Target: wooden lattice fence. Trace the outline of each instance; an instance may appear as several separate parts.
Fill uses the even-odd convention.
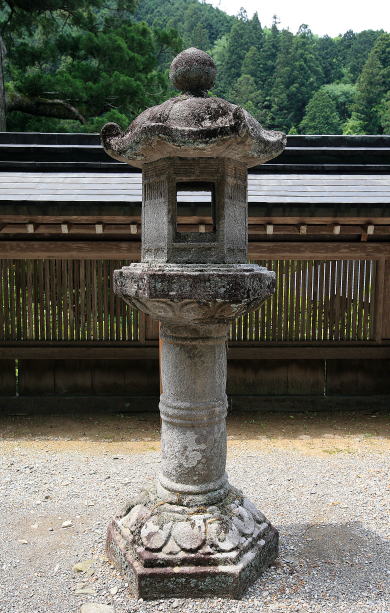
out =
[[[112,290],[113,270],[129,263],[123,260],[25,259],[0,259],[0,341],[9,342],[62,343],[128,343],[141,341],[142,314],[116,297]],[[265,342],[368,341],[375,337],[375,284],[376,262],[372,260],[264,260],[257,263],[277,272],[277,287],[275,295],[259,309],[238,319],[231,327],[230,334],[231,341],[253,343]]]

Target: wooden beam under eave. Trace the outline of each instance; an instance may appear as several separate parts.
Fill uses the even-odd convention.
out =
[[[132,261],[140,261],[141,243],[137,241],[119,242],[113,241],[22,241],[0,241],[0,258],[7,259],[108,259],[128,259]]]
[[[383,256],[390,257],[390,242],[355,242],[351,243],[345,242],[274,242],[269,241],[265,242],[249,242],[248,257],[253,260],[260,259],[298,260],[315,259],[333,260],[342,259],[371,259],[376,260]]]
[[[141,241],[99,241],[95,240],[87,241],[6,241],[0,240],[0,258],[29,259],[126,259],[139,262],[141,251]],[[249,243],[248,257],[252,259],[325,259],[329,260],[344,259],[378,259],[382,257],[390,257],[390,242],[318,242],[295,242],[258,241]]]
[[[270,343],[259,345],[238,346],[235,342],[230,342],[228,359],[243,360],[273,359],[277,360],[294,359],[305,359],[314,360],[325,359],[329,360],[336,359],[390,359],[390,346],[380,344],[347,346],[336,343],[332,346],[327,346],[319,343],[314,346],[301,346],[292,344],[284,346],[274,346]],[[56,345],[52,346],[45,345],[27,346],[22,344],[16,345],[0,345],[0,351],[3,359],[106,359],[158,359],[159,351],[157,345],[152,346],[126,345],[119,343],[115,346],[106,346],[98,345],[84,346],[80,343],[69,346]]]

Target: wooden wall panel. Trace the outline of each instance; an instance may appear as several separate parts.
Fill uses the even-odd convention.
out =
[[[56,395],[60,396],[73,395],[88,396],[111,395],[127,395],[131,396],[144,395],[159,395],[159,365],[158,360],[90,360],[86,359],[68,360],[19,360],[19,392],[21,396],[41,396]],[[0,396],[5,394],[0,387]],[[0,372],[0,384],[1,386],[1,370]],[[3,362],[12,362],[11,359]]]
[[[327,395],[373,395],[390,394],[390,360],[331,360],[327,361],[327,374],[326,389]],[[372,409],[376,409],[373,404]]]
[[[128,360],[125,372],[125,381],[126,389],[128,394],[153,395],[159,396],[160,390],[159,361],[157,360]]]
[[[16,379],[15,360],[11,359],[0,359],[0,396],[16,396]]]
[[[19,360],[18,364],[19,370],[19,392],[20,396],[29,396],[52,395],[55,393],[55,376],[56,360],[46,360]]]
[[[324,377],[325,369],[323,360],[274,360],[270,361],[262,360],[228,360],[228,372],[227,393],[231,395],[298,395],[324,395]]]
[[[55,360],[55,393],[61,395],[93,395],[92,380],[92,372],[94,361],[92,360]]]
[[[159,365],[158,360],[95,360],[91,369],[92,379],[92,393],[95,395],[127,395],[131,396],[144,395],[159,395]]]

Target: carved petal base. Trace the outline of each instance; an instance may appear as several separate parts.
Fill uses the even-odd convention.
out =
[[[134,596],[145,599],[179,597],[240,597],[245,590],[276,558],[278,550],[278,532],[255,506],[236,489],[231,488],[226,498],[217,505],[206,507],[187,507],[165,503],[157,498],[155,491],[146,492],[129,506],[112,521],[108,529],[107,550],[109,557],[124,574]]]

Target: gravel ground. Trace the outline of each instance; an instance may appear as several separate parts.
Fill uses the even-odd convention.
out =
[[[115,613],[167,611],[190,612],[253,612],[390,613],[390,482],[390,430],[388,417],[381,415],[320,417],[316,416],[262,416],[245,414],[243,418],[233,417],[229,429],[229,455],[228,468],[231,482],[244,490],[280,531],[281,543],[279,559],[248,591],[241,601],[180,599],[143,602],[129,596],[126,585],[104,556],[105,529],[113,512],[154,476],[159,463],[158,424],[155,416],[127,416],[76,418],[4,417],[1,421],[1,446],[0,493],[2,504],[0,535],[0,613],[78,613],[85,603],[104,603],[112,606]],[[73,568],[78,563],[83,563],[79,572]]]

